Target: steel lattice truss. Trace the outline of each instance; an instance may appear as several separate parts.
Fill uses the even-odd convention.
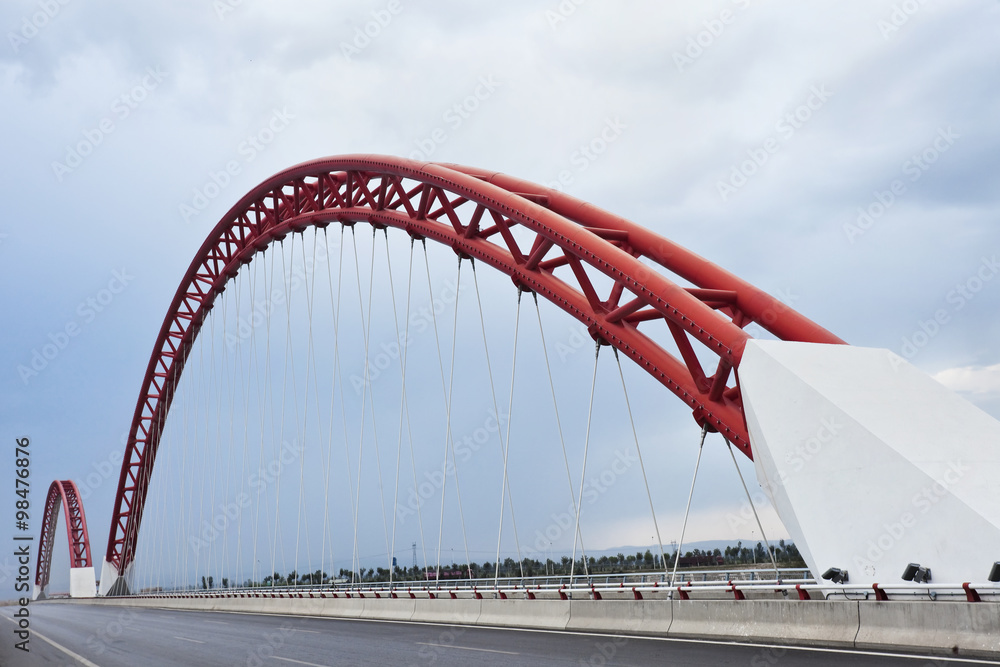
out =
[[[749,335],[743,328],[754,321],[780,339],[839,344],[841,340],[764,292],[651,231],[567,195],[503,175],[452,165],[417,162],[393,157],[356,155],[323,159],[298,165],[270,178],[242,198],[211,232],[187,271],[167,313],[144,377],[123,461],[106,557],[121,573],[133,559],[146,493],[166,417],[187,356],[216,297],[254,256],[288,234],[337,222],[350,226],[362,221],[378,229],[396,227],[413,237],[448,245],[460,256],[477,260],[509,275],[518,287],[538,294],[586,325],[596,341],[616,347],[690,406],[698,423],[718,432],[752,459],[738,382],[732,377]],[[667,351],[645,332],[656,326],[667,326],[680,356]],[[707,351],[715,366],[707,371],[701,361]]]
[[[76,485],[72,480],[53,481],[49,488],[44,511],[37,562],[35,584],[41,589],[48,585],[50,576],[52,556],[60,506],[65,512],[70,555],[70,568],[90,567],[93,565],[85,515],[83,505]]]

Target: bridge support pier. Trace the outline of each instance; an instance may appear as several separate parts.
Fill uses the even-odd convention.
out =
[[[76,567],[70,569],[70,597],[75,598],[92,598],[96,596],[97,592],[95,576],[95,572],[93,567]],[[49,590],[49,585],[39,586],[36,582],[33,592],[32,600],[43,600],[48,598]]]
[[[120,575],[114,565],[105,559],[103,562],[98,595],[103,596],[118,596],[129,595],[131,592],[128,582],[129,576],[131,572],[132,564],[127,567],[124,575]]]
[[[758,479],[816,578],[832,567],[847,571],[850,584],[900,583],[910,563],[928,569],[936,582],[984,581],[1000,553],[1000,508],[996,488],[1000,467],[1000,422],[952,392],[889,350],[796,342],[751,340],[747,344],[738,373]]]

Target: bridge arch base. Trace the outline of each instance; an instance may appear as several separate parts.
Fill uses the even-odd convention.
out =
[[[48,595],[53,552],[60,512],[65,515],[67,538],[70,556],[70,596],[75,598],[94,597],[97,592],[85,513],[79,491],[75,483],[70,480],[57,481],[51,484],[47,495],[39,544],[35,580],[32,595],[33,600],[45,599]]]
[[[131,578],[132,566],[132,562],[127,566],[124,574],[120,574],[117,568],[113,564],[104,559],[102,567],[100,580],[97,595],[113,597],[131,595],[131,587],[129,583]]]
[[[984,582],[1000,552],[1000,506],[997,502],[996,480],[1000,467],[1000,422],[887,349],[793,342],[750,340],[738,371],[758,479],[817,580],[832,568],[846,572],[849,585],[906,585],[908,581],[959,585],[963,582]],[[927,571],[920,577],[903,577],[913,563]]]

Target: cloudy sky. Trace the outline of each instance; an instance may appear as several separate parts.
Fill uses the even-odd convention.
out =
[[[1000,6],[996,1],[678,2],[575,0],[506,3],[257,1],[144,3],[16,0],[0,7],[0,77],[5,214],[0,221],[0,268],[3,272],[2,430],[11,450],[16,437],[32,437],[33,524],[38,528],[45,489],[52,479],[99,480],[87,500],[94,553],[103,554],[117,475],[103,472],[118,459],[150,350],[177,283],[208,231],[235,201],[268,175],[305,160],[337,154],[380,153],[489,168],[560,188],[667,236],[781,298],[852,344],[890,348],[1000,417],[1000,242],[998,211]],[[667,533],[677,532],[698,431],[665,391],[642,400],[670,403],[669,425],[649,423],[639,429],[669,428],[675,437],[660,484],[678,488],[662,498]],[[693,539],[739,538],[725,519],[741,508],[728,455],[720,448],[710,455]],[[603,546],[650,543],[646,529],[592,538]],[[5,502],[0,536],[14,532],[12,500]],[[5,590],[14,580],[9,560],[0,559],[0,581]],[[580,150],[602,135],[609,140],[600,155]],[[609,494],[608,527],[619,509]],[[237,173],[218,181],[228,162]],[[1,468],[13,475],[12,451]]]

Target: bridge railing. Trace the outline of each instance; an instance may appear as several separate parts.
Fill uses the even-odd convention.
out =
[[[629,573],[607,573],[583,575],[546,575],[526,577],[435,578],[387,581],[353,582],[337,580],[319,584],[306,584],[275,586],[262,585],[249,587],[240,586],[223,589],[172,589],[179,592],[223,590],[260,590],[292,592],[315,590],[330,590],[334,591],[359,589],[385,591],[407,587],[432,589],[442,586],[464,589],[496,587],[503,588],[541,588],[546,589],[622,585],[637,586],[652,585],[663,586],[669,583],[671,574],[662,572],[633,572]],[[740,581],[754,582],[774,580],[775,569],[698,570],[683,570],[678,572],[675,581],[680,582],[702,583]],[[779,568],[777,572],[779,580],[813,581],[807,568]]]
[[[858,585],[818,582],[803,568],[778,569],[779,578],[773,578],[774,570],[695,571],[685,572],[671,586],[668,574],[661,573],[532,577],[380,582],[339,582],[316,585],[242,587],[210,589],[144,590],[139,595],[161,597],[393,598],[452,599],[512,598],[535,599],[681,599],[725,599],[870,600],[875,601],[904,600],[964,600],[969,602],[1000,601],[1000,584],[991,582],[933,583],[913,583]]]

